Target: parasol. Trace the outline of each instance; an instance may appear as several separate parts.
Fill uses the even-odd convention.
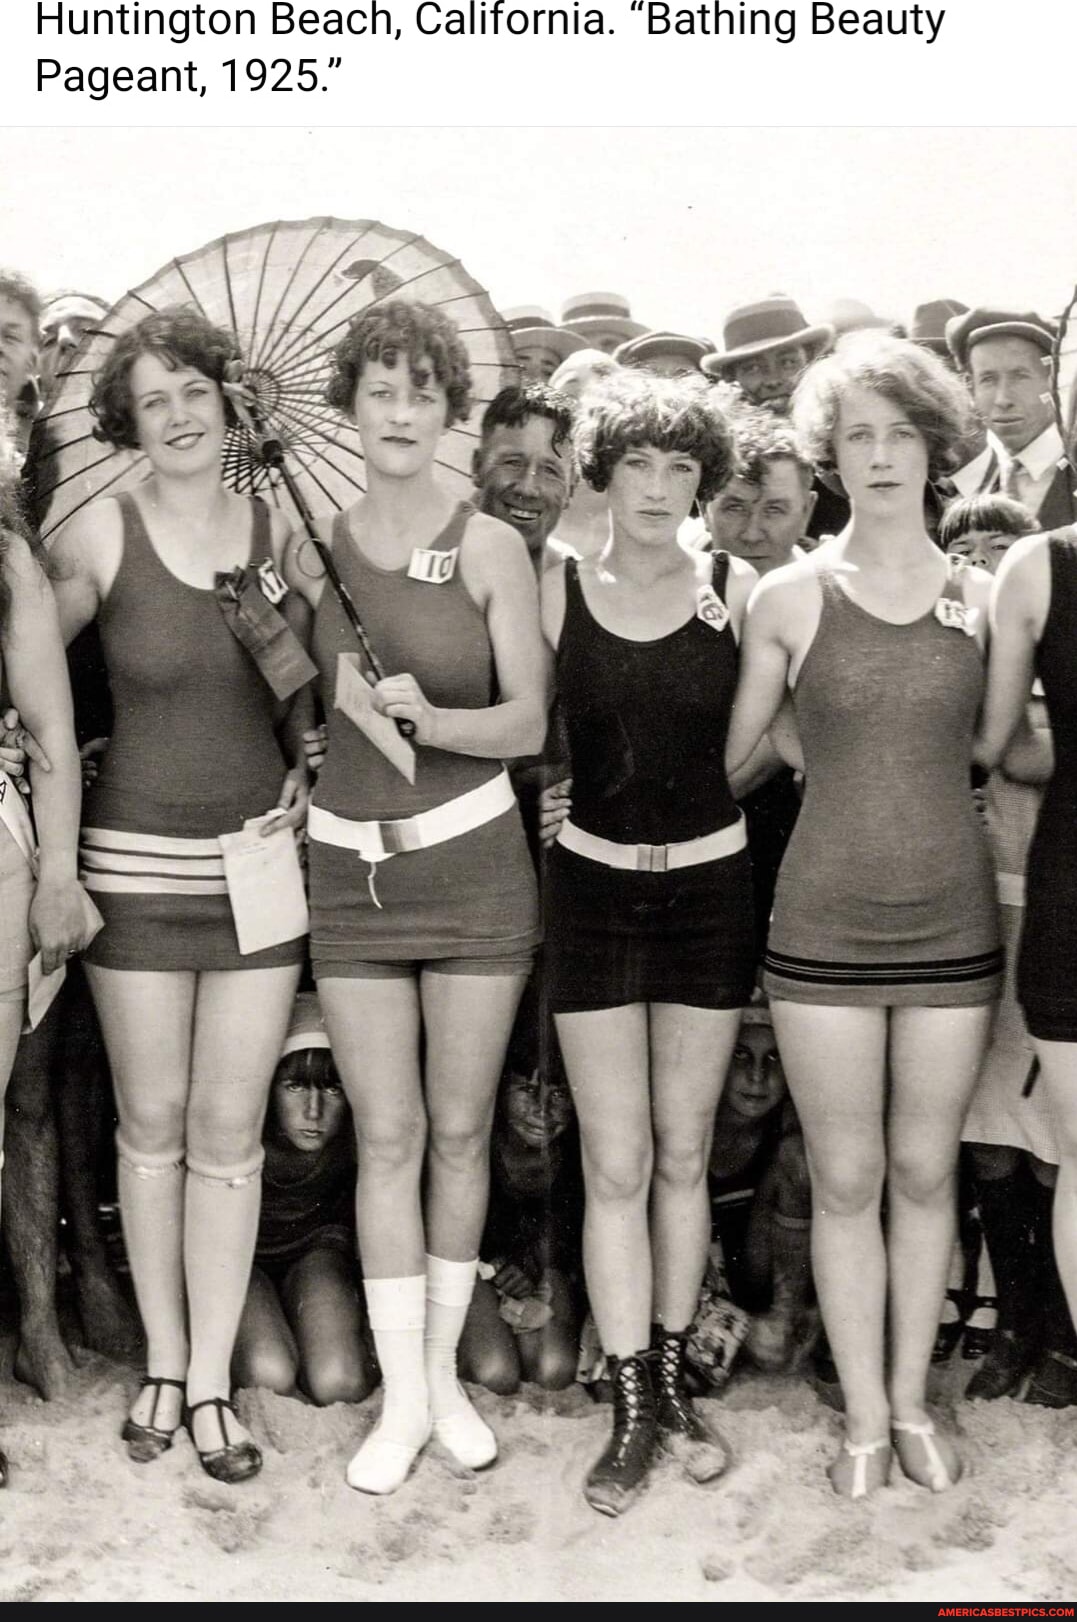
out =
[[[452,256],[415,234],[374,222],[319,218],[301,222],[274,222],[222,237],[188,255],[172,260],[141,286],[123,296],[77,349],[34,436],[32,483],[39,533],[46,546],[64,522],[90,500],[137,486],[150,470],[138,451],[114,450],[94,438],[95,420],[88,407],[94,381],[117,338],[149,312],[174,304],[193,304],[213,322],[234,332],[245,363],[243,380],[256,408],[228,432],[222,456],[224,480],[240,494],[260,494],[301,522],[304,506],[318,516],[349,507],[365,489],[363,457],[356,426],[324,402],[330,351],[357,313],[395,295],[435,305],[454,321],[469,355],[475,398],[471,417],[450,429],[441,441],[437,465],[443,481],[465,495],[471,488],[470,468],[482,411],[498,390],[519,376],[509,334],[485,291]],[[260,438],[270,437],[284,454],[274,465],[261,454]]]

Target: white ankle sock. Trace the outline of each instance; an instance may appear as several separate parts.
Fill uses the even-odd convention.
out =
[[[491,1464],[498,1455],[495,1435],[473,1407],[457,1378],[456,1351],[473,1292],[477,1261],[457,1262],[427,1255],[427,1270],[425,1350],[426,1371],[434,1433],[459,1462],[475,1470]]]
[[[410,1278],[364,1279],[369,1318],[383,1380],[383,1405],[379,1421],[352,1459],[345,1474],[349,1485],[358,1490],[379,1495],[390,1494],[402,1485],[431,1431],[423,1346],[426,1280],[422,1274]]]

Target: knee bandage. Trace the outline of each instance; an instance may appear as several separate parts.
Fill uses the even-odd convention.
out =
[[[209,1185],[223,1185],[237,1189],[247,1186],[260,1178],[265,1158],[264,1151],[260,1146],[255,1154],[243,1161],[229,1166],[212,1165],[187,1157],[187,1174]]]
[[[156,1153],[135,1150],[123,1140],[122,1136],[117,1132],[115,1142],[119,1164],[136,1177],[147,1178],[161,1177],[184,1167],[184,1151],[168,1150]]]

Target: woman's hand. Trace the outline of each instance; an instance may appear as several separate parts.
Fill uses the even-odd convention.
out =
[[[43,879],[37,883],[29,915],[29,929],[33,945],[41,952],[43,973],[48,974],[60,967],[67,959],[85,948],[95,936],[101,925],[99,915],[80,884],[73,878],[59,880]]]
[[[267,837],[285,829],[300,832],[305,826],[310,795],[308,772],[305,764],[291,768],[285,777],[275,811],[262,821],[261,837]]]
[[[26,766],[28,759],[47,772],[51,770],[51,764],[32,733],[22,726],[18,710],[10,707],[0,718],[0,768],[14,780],[22,793],[29,793],[29,787],[26,777]]]
[[[570,817],[572,778],[566,778],[542,790],[539,799],[539,839],[543,847],[547,848],[554,843],[562,825]]]
[[[301,736],[301,741],[308,772],[312,775],[317,775],[325,761],[327,750],[327,727],[324,723],[304,731]]]
[[[79,751],[82,785],[84,790],[90,787],[97,779],[99,767],[97,757],[104,755],[110,742],[109,737],[99,737],[88,741]]]
[[[496,1289],[507,1296],[520,1300],[525,1300],[533,1294],[536,1286],[536,1281],[521,1263],[509,1258],[500,1265],[492,1280]]]
[[[405,673],[384,678],[375,683],[373,690],[375,709],[395,720],[405,719],[413,722],[415,742],[436,747],[436,737],[438,710],[428,702],[418,683],[412,675]]]

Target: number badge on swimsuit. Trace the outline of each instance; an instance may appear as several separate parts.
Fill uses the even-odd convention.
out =
[[[277,571],[272,560],[267,558],[259,565],[257,573],[261,591],[269,603],[274,606],[280,602],[288,592],[288,587]]]
[[[717,632],[723,631],[729,622],[730,617],[729,610],[710,584],[700,586],[697,590],[697,602],[696,617],[712,627]]]
[[[970,636],[975,635],[977,621],[979,617],[979,608],[970,607],[953,598],[941,597],[936,603],[934,613],[937,620],[943,627],[957,629]]]
[[[432,584],[445,584],[454,577],[460,547],[455,547],[448,550],[435,550],[415,548],[412,553],[407,572],[409,578]]]

